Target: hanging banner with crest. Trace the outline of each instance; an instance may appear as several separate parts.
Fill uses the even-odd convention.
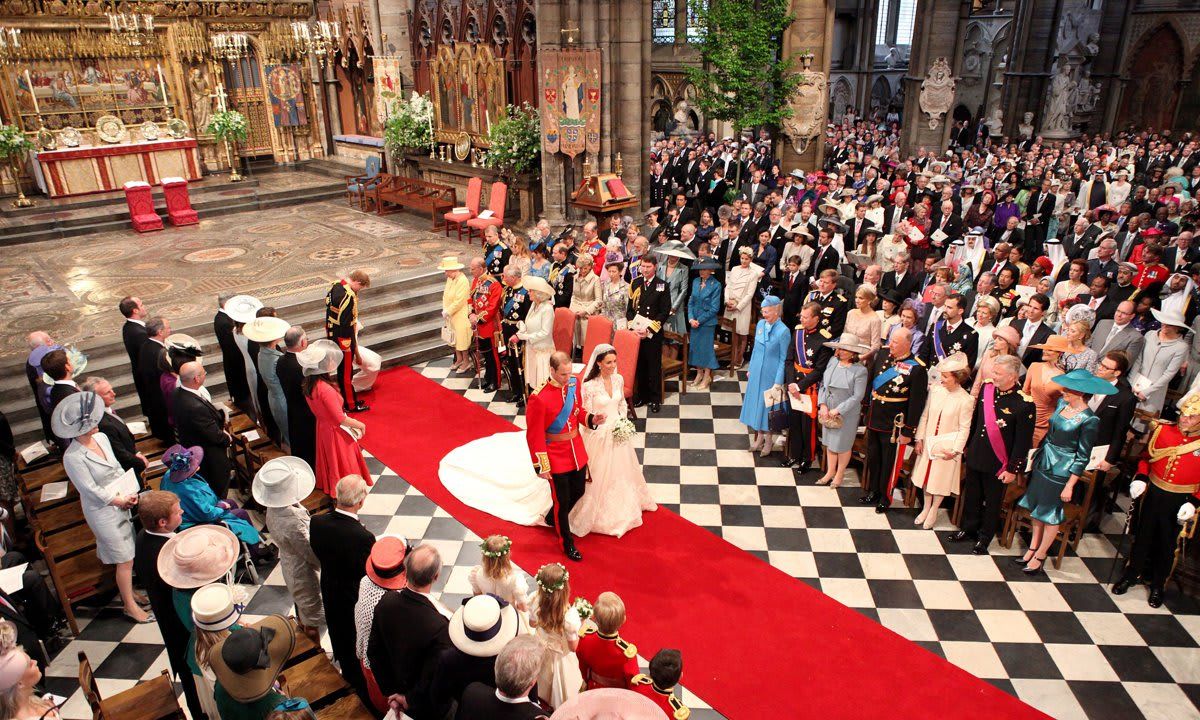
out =
[[[566,49],[559,50],[549,49],[539,52],[538,61],[540,71],[541,109],[543,147],[546,153],[561,152],[572,158],[585,151],[598,155],[600,147],[600,50]]]

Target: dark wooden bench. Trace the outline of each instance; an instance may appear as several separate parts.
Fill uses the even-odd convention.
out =
[[[395,211],[396,206],[431,213],[432,229],[441,229],[444,214],[457,206],[456,190],[451,186],[434,183],[418,179],[391,175],[383,175],[373,191],[378,215],[385,215]]]

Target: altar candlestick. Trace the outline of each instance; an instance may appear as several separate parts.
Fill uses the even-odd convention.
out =
[[[162,70],[160,64],[156,65],[160,88],[164,106],[168,104],[167,93],[166,87]]]
[[[485,109],[485,116],[487,132],[489,136],[491,131],[490,114],[490,110]]]
[[[34,108],[36,114],[40,116],[40,110],[39,108],[35,90],[29,70],[25,69],[25,78],[32,100]]]

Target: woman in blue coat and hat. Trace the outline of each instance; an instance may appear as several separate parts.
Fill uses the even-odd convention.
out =
[[[765,392],[774,388],[778,390],[779,403],[785,402],[782,390],[790,332],[780,320],[783,300],[774,296],[766,296],[761,305],[762,318],[757,324],[753,349],[748,371],[748,385],[739,420],[755,432],[750,451],[760,450],[760,456],[767,457],[772,450],[774,438],[769,423],[769,408],[764,397]]]

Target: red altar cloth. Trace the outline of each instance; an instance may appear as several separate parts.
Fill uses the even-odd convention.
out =
[[[153,186],[160,184],[163,177],[181,177],[188,180],[198,180],[202,176],[197,141],[192,138],[176,139],[42,151],[36,154],[45,179],[47,192],[52,197],[61,197],[119,190],[129,181],[143,181]]]

